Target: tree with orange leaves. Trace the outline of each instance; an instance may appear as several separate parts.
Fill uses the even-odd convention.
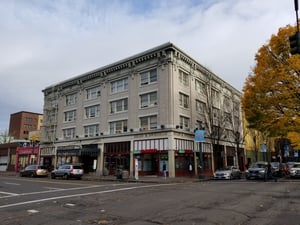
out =
[[[248,76],[243,89],[244,94],[242,98],[242,107],[250,128],[253,128],[271,137],[277,136],[286,137],[293,138],[291,141],[300,141],[299,135],[300,131],[300,120],[298,119],[300,114],[300,54],[290,55],[289,37],[296,32],[296,27],[288,26],[280,28],[277,34],[272,36],[268,44],[263,45],[256,54],[255,59],[256,63],[250,75]]]

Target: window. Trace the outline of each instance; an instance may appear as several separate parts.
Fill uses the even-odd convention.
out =
[[[140,74],[141,80],[141,86],[156,82],[157,82],[157,71],[158,70],[154,69],[146,72],[144,72]]]
[[[141,108],[145,108],[150,106],[154,106],[157,105],[157,92],[151,92],[153,93],[149,93],[141,95],[140,94],[141,104]]]
[[[129,110],[128,109],[128,99],[126,98],[127,99],[116,100],[118,101],[113,101],[110,103],[111,109],[111,113],[121,112]]]
[[[127,120],[122,120],[120,121],[110,122],[110,134],[114,134],[118,133],[127,132]]]
[[[100,105],[95,105],[93,106],[85,107],[85,118],[92,118],[99,117],[100,113]]]
[[[101,96],[100,86],[95,87],[91,88],[90,88],[86,90],[86,99],[91,100],[89,99],[94,99],[100,96]]]
[[[198,80],[195,80],[195,88],[198,93],[206,94],[204,93],[206,93],[205,90],[205,84]]]
[[[76,104],[77,100],[77,94],[71,94],[66,96],[66,100],[65,104],[68,105],[72,105]]]
[[[154,116],[141,117],[140,120],[140,125],[143,130],[154,129],[158,128],[157,127],[157,116],[156,115]]]
[[[64,139],[68,139],[76,137],[75,136],[75,128],[67,128],[69,129],[64,129],[63,132]]]
[[[205,105],[205,103],[198,100],[196,100],[196,111],[202,114],[206,113],[205,112],[206,103]]]
[[[183,128],[189,128],[189,118],[182,116],[180,116],[180,126]]]
[[[189,78],[188,74],[182,71],[179,71],[179,79],[180,83],[181,83],[185,86],[189,86]]]
[[[76,120],[76,110],[72,110],[72,111],[65,112],[64,115],[64,122],[71,122]]]
[[[231,105],[230,98],[226,96],[224,96],[223,103],[224,111],[229,112],[231,111],[231,107],[230,109]]]
[[[98,124],[94,125],[84,126],[84,133],[85,137],[91,137],[98,136],[99,134],[99,125]]]
[[[213,105],[213,106],[218,107],[219,107],[220,99],[219,95],[220,96],[218,91],[214,90],[211,90],[211,96],[212,100],[211,98]]]
[[[189,108],[189,96],[182,93],[179,93],[179,105],[185,108]]]
[[[112,94],[117,93],[128,90],[128,78],[126,78],[124,79],[112,82],[111,83],[111,92]]]

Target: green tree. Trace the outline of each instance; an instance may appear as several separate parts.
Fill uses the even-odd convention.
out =
[[[256,63],[245,83],[243,90],[244,94],[242,98],[242,106],[245,116],[250,128],[253,128],[270,136],[287,136],[289,132],[295,132],[299,134],[300,127],[298,118],[300,114],[300,55],[290,55],[289,37],[296,32],[296,27],[288,26],[279,29],[277,35],[272,35],[270,41],[259,49],[255,57]]]

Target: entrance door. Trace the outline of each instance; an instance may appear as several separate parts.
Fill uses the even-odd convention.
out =
[[[8,160],[8,156],[0,156],[0,171],[6,171],[7,170]]]

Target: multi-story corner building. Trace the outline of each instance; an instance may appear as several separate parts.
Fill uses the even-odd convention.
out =
[[[238,164],[243,167],[245,156],[242,144],[239,137],[243,135],[240,104],[241,93],[190,57],[170,42],[157,47],[109,65],[105,66],[45,88],[44,92],[44,125],[42,131],[42,143],[40,151],[40,161],[55,166],[65,163],[82,163],[86,172],[95,170],[101,175],[112,174],[120,167],[129,171],[131,177],[137,169],[140,175],[162,175],[162,165],[166,163],[169,177],[189,175],[189,164],[193,164],[193,175],[199,173],[199,167],[203,173],[212,173],[216,168],[226,165]],[[205,139],[201,142],[195,142],[195,130],[205,128]]]
[[[15,139],[23,139],[28,140],[29,138],[29,132],[34,131],[40,130],[40,129],[42,125],[43,115],[38,113],[29,112],[23,111],[22,111],[10,115],[9,132],[9,136],[13,137]]]

